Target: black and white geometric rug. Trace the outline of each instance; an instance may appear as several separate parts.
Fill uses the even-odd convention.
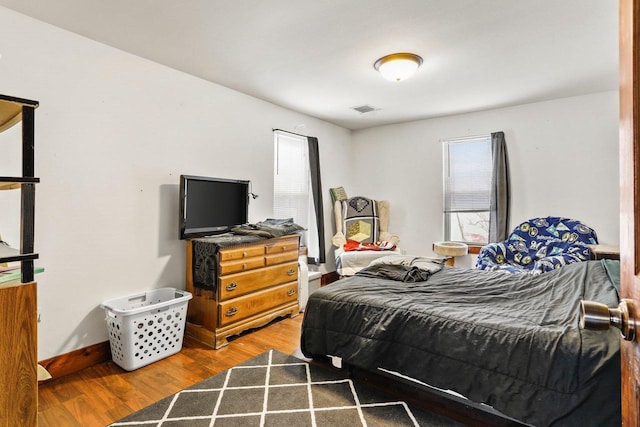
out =
[[[309,427],[404,426],[457,427],[464,425],[418,408],[393,398],[356,381],[345,378],[345,374],[320,367],[274,350],[270,350],[252,359],[166,398],[116,422],[110,426],[147,427],[151,426],[174,427],[227,427],[262,426]]]

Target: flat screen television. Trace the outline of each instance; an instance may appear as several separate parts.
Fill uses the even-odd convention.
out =
[[[229,231],[234,227],[248,222],[248,211],[249,181],[185,175],[180,175],[180,239],[185,239],[223,233]]]

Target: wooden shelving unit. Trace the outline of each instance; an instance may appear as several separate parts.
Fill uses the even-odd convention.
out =
[[[13,190],[21,192],[20,229],[20,248],[12,248],[0,243],[0,263],[20,261],[21,279],[0,283],[0,385],[0,427],[37,425],[37,286],[34,280],[34,260],[39,257],[34,248],[35,184],[39,182],[34,173],[35,135],[35,109],[40,105],[37,101],[0,95],[0,133],[22,122],[22,175],[17,177],[0,176],[0,190]]]
[[[35,176],[35,110],[39,105],[38,101],[0,95],[0,133],[21,122],[22,126],[22,175],[18,177],[12,177],[0,176],[0,190],[6,190],[21,189],[21,239],[19,252],[7,254],[7,248],[0,253],[0,263],[16,261],[21,261],[22,283],[27,283],[34,280],[34,266],[33,261],[39,257],[34,251],[35,184],[40,181]]]

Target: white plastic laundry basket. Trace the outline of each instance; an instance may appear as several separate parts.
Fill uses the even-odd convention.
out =
[[[108,327],[111,351],[113,361],[127,371],[134,370],[181,351],[187,312],[188,301],[192,298],[191,293],[173,288],[162,288],[121,298],[112,299],[102,303],[101,307],[106,310],[106,319]]]

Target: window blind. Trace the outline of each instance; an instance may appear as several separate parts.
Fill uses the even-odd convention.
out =
[[[275,209],[287,209],[289,205],[297,205],[293,202],[301,195],[307,195],[309,191],[308,175],[309,175],[307,146],[306,142],[306,138],[298,136],[275,132],[275,185],[274,189],[277,196],[274,205]]]
[[[445,148],[444,183],[444,213],[489,211],[491,199],[492,160],[491,143],[491,135],[476,137],[459,140],[450,140],[444,141]]]
[[[274,131],[274,144],[275,148],[274,165],[274,193],[273,214],[276,219],[293,218],[295,223],[307,229],[316,224],[311,220],[310,189],[310,178],[308,152],[308,145],[305,137],[278,131]],[[307,233],[303,233],[302,243],[308,245],[306,238]]]

